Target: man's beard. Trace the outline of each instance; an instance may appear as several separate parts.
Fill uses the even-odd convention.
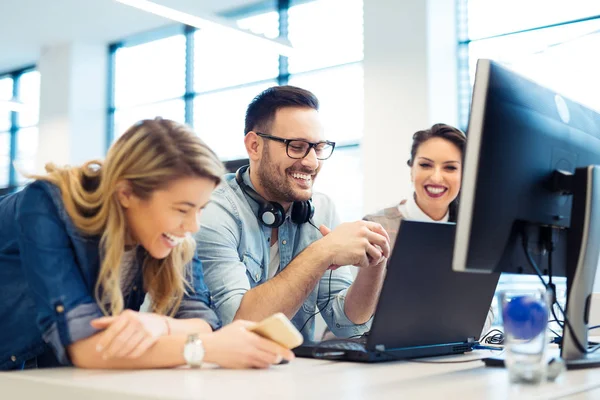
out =
[[[292,184],[288,178],[288,170],[294,167],[288,168],[283,176],[279,174],[277,166],[272,161],[269,154],[268,148],[264,148],[262,160],[257,172],[262,186],[267,196],[273,201],[284,203],[291,203],[297,201],[307,201],[312,195],[312,191],[307,195],[295,193]],[[297,172],[311,174],[315,174],[312,178],[313,180],[317,174],[313,171],[308,171],[300,169],[293,169]]]

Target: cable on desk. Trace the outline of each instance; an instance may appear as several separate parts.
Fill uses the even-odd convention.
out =
[[[479,342],[482,343],[498,345],[502,345],[504,342],[504,334],[501,330],[494,328],[480,338]]]

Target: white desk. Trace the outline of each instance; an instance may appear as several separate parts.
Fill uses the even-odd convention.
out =
[[[563,398],[566,400],[596,400],[600,399],[600,389],[593,389],[588,391],[579,393],[565,397]]]
[[[269,370],[247,370],[241,371],[206,368],[199,370],[181,369],[134,371],[105,371],[64,368],[0,373],[0,398],[30,398],[110,400],[153,398],[168,399],[234,399],[247,400],[284,399],[417,399],[421,400],[432,399],[551,399],[565,397],[572,399],[590,399],[596,397],[585,393],[590,391],[598,396],[600,392],[600,369],[569,371],[553,383],[545,383],[537,387],[517,387],[509,385],[506,370],[499,368],[486,368],[481,361],[459,364],[429,364],[409,362],[396,362],[367,365],[363,364],[305,359],[297,359],[290,364],[273,367]],[[478,352],[458,357],[480,357],[490,352]]]

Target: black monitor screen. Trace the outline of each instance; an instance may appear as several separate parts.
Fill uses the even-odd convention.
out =
[[[468,131],[463,181],[459,208],[453,265],[454,270],[481,272],[535,273],[527,265],[522,245],[522,232],[530,232],[529,249],[545,273],[547,266],[544,247],[535,244],[543,241],[541,227],[552,227],[557,245],[554,263],[557,267],[552,273],[565,276],[566,242],[571,224],[572,196],[552,190],[553,174],[558,170],[573,173],[576,168],[592,165],[600,165],[600,114],[559,95],[552,91],[533,82],[490,60],[478,60]]]

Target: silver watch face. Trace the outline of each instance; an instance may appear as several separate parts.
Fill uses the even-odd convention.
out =
[[[205,350],[202,342],[199,338],[198,335],[194,334],[189,336],[184,347],[183,355],[185,360],[188,365],[193,366],[200,366],[203,362]]]

